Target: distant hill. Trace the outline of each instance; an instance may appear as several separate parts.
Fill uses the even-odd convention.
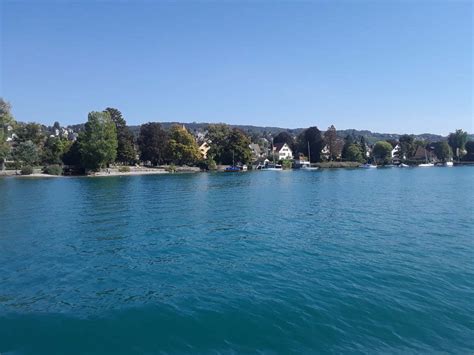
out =
[[[251,136],[260,136],[267,137],[271,135],[274,136],[281,132],[286,131],[296,136],[302,132],[305,128],[299,128],[293,129],[278,127],[259,126],[247,125],[234,125],[230,124],[229,126],[241,129],[241,130]],[[338,130],[337,135],[342,138],[346,137],[347,135],[364,136],[368,143],[372,144],[380,140],[397,140],[401,134],[383,133],[372,132],[368,130],[344,129],[346,130]],[[203,132],[207,130],[210,124],[211,123],[200,123],[194,122],[190,123],[174,122],[159,122],[164,129],[168,129],[173,125],[184,125],[191,132]],[[431,142],[446,140],[446,136],[437,135],[435,134],[426,133],[414,135],[415,139]],[[138,137],[140,126],[135,125],[133,126],[129,126],[134,135]],[[70,125],[69,127],[74,129],[74,131],[82,131],[84,124]],[[469,134],[468,140],[474,140],[474,134]]]

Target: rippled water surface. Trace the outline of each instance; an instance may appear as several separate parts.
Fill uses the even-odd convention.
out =
[[[474,168],[456,168],[351,170],[305,172],[254,172],[235,174],[206,174],[89,178],[30,179],[0,178],[0,354],[144,353],[168,352],[175,353],[240,353],[260,351],[266,353],[356,352],[371,353],[442,352],[471,354],[474,349]]]

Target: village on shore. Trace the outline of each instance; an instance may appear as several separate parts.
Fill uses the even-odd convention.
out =
[[[138,132],[133,132],[127,125],[120,111],[114,108],[107,108],[103,111],[89,113],[87,122],[80,127],[62,126],[56,121],[52,127],[34,123],[16,122],[12,115],[9,103],[0,98],[0,175],[42,176],[83,175],[99,176],[157,174],[171,172],[226,171],[306,169],[313,170],[320,168],[357,168],[429,166],[451,166],[457,164],[471,164],[474,160],[474,141],[461,128],[438,141],[419,140],[413,135],[404,134],[392,139],[370,142],[364,135],[348,134],[342,137],[333,125],[323,132],[315,126],[307,128],[296,134],[290,130],[277,132],[265,131],[259,133],[249,132],[224,124],[206,124],[204,128],[189,130],[185,125],[177,124],[165,129],[160,123],[152,122],[141,125]]]

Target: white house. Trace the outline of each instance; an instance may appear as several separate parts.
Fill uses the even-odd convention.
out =
[[[207,152],[209,151],[210,147],[209,143],[206,141],[199,146],[199,150],[201,153],[204,159],[207,159]]]
[[[400,144],[396,144],[396,146],[392,149],[391,153],[391,157],[394,158],[394,157],[398,157],[398,153],[400,152],[401,148]]]
[[[278,160],[291,159],[293,159],[293,156],[291,148],[285,143],[278,143],[273,145],[273,152],[277,154],[277,156]]]

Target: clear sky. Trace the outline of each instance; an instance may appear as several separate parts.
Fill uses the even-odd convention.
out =
[[[286,1],[96,1],[1,1],[1,65],[0,96],[11,102],[16,120],[40,122],[51,125],[56,120],[65,125],[87,121],[87,112],[111,106],[121,110],[129,124],[141,124],[149,121],[220,122],[297,128],[315,125],[324,130],[333,123],[339,129],[352,128],[395,133],[447,133],[458,127],[473,132],[473,60],[472,56],[473,6],[470,1]]]

